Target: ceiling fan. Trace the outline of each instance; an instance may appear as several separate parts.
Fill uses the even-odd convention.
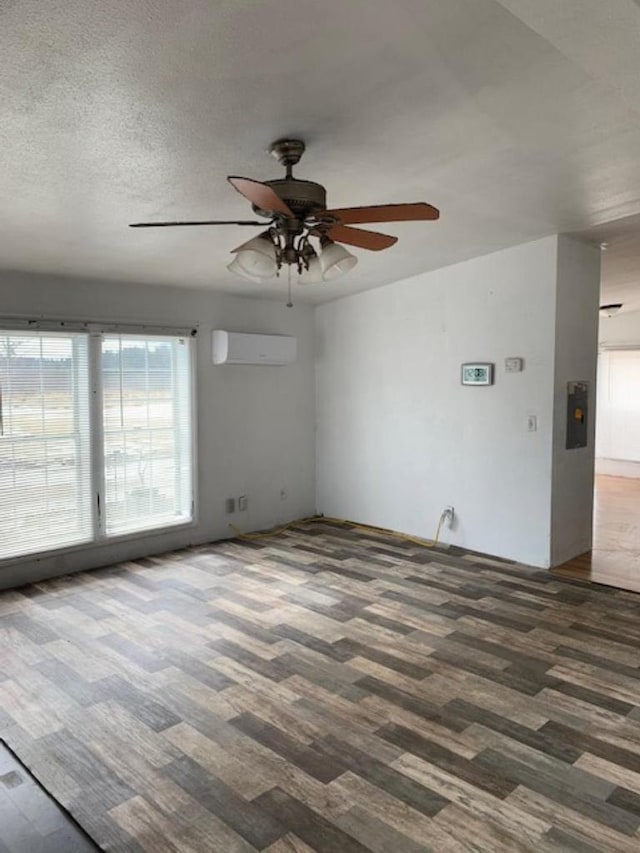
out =
[[[130,224],[134,228],[223,225],[257,226],[265,229],[261,234],[232,250],[236,258],[227,266],[230,271],[252,281],[260,282],[278,275],[284,264],[297,272],[299,282],[305,284],[333,280],[353,268],[358,261],[342,244],[375,251],[391,248],[397,241],[396,237],[350,226],[355,224],[425,220],[438,220],[440,211],[425,202],[332,209],[326,208],[326,189],[318,183],[293,177],[292,169],[299,161],[305,149],[304,142],[294,139],[281,139],[272,144],[270,152],[287,171],[284,178],[261,182],[243,177],[229,176],[228,182],[252,204],[252,209],[263,221],[250,220],[142,222]],[[318,241],[317,249],[312,243],[312,238]]]

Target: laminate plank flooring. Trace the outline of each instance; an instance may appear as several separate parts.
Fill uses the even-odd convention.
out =
[[[382,534],[325,522],[299,525],[273,538],[216,543],[54,580],[0,594],[0,736],[103,850],[136,853],[250,853],[474,851],[636,851],[640,849],[640,595],[583,583],[450,547],[430,549]],[[0,852],[8,848],[0,815]]]
[[[594,509],[593,546],[591,551],[571,560],[552,570],[558,576],[594,582],[640,593],[640,479],[598,475],[596,479]]]

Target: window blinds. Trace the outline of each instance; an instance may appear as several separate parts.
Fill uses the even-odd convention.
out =
[[[115,534],[143,530],[188,521],[192,516],[192,466],[189,338],[128,335],[107,335],[102,341],[102,372],[106,533]]]
[[[61,333],[17,333],[0,331],[0,559],[88,542],[93,536],[90,439],[89,425],[88,338],[84,335]]]
[[[640,461],[640,350],[609,350],[602,353],[599,358],[596,455],[602,458],[633,461]]]
[[[0,330],[0,560],[55,550],[125,534],[189,522],[193,517],[192,415],[190,338],[172,335]]]

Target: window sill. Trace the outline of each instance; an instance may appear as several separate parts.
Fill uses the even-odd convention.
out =
[[[59,548],[0,559],[0,573],[3,568],[15,566],[30,562],[40,562],[45,560],[63,557],[68,554],[83,552],[98,551],[123,542],[156,538],[164,534],[191,530],[196,528],[197,522],[195,518],[189,521],[183,521],[173,524],[166,524],[162,526],[92,539],[72,546],[64,546]]]

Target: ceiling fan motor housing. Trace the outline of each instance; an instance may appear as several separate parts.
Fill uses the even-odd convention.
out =
[[[287,178],[264,181],[288,206],[298,219],[303,219],[316,211],[326,209],[326,189],[321,185],[311,181]],[[253,210],[260,215],[271,216],[270,212],[262,210],[253,205]]]

